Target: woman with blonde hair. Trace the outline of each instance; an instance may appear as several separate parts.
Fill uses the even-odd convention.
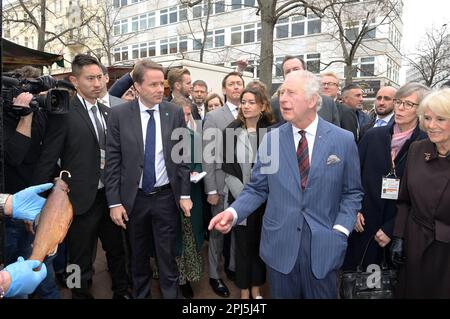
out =
[[[427,134],[429,138],[413,143],[410,149],[398,200],[394,231],[394,238],[391,251],[393,262],[400,267],[399,278],[396,296],[402,298],[450,298],[450,148],[450,89],[443,89],[427,96],[420,105],[418,111],[421,127]]]

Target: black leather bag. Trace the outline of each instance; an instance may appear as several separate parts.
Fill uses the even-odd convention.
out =
[[[373,236],[369,241],[364,252],[362,259],[356,271],[347,271],[342,273],[340,277],[340,299],[390,299],[394,298],[394,291],[397,281],[397,274],[396,270],[387,268],[386,257],[386,249],[383,249],[383,259],[379,273],[363,271],[362,265],[368,248],[373,240]]]

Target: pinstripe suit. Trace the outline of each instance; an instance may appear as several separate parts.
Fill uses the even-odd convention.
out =
[[[287,123],[267,134],[261,143],[251,179],[235,202],[231,206],[237,211],[239,223],[267,200],[267,204],[263,222],[260,249],[260,256],[268,266],[271,297],[276,298],[333,298],[337,297],[336,280],[337,271],[343,262],[347,245],[346,235],[332,229],[334,225],[339,225],[350,231],[354,228],[356,213],[360,210],[363,193],[360,180],[359,161],[357,148],[351,133],[335,126],[319,118],[312,155],[307,187],[303,192],[300,186],[300,177],[291,123]],[[278,170],[267,173],[268,163],[278,163]],[[337,156],[340,161],[332,163],[328,160],[332,154]]]

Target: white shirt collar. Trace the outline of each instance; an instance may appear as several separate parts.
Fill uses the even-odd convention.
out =
[[[98,108],[97,103],[93,104],[89,102],[89,101],[85,99],[78,93],[77,92],[77,96],[84,107],[89,111],[91,110],[94,105],[96,105]]]
[[[306,134],[310,135],[310,136],[315,138],[317,131],[319,118],[316,113],[315,119],[313,121],[304,131],[306,131]],[[298,135],[298,132],[303,129],[300,129],[298,128],[293,125],[292,124],[292,128],[294,136]]]
[[[140,110],[141,113],[146,112],[148,110],[156,110],[154,111],[159,112],[159,104],[154,105],[152,108],[149,108],[142,103],[140,99],[138,99],[139,106]]]
[[[108,92],[106,92],[106,93],[103,97],[99,98],[99,101],[104,104],[107,103],[109,104],[110,96]]]
[[[238,107],[239,106],[237,106],[232,103],[228,101],[226,102],[228,103],[226,103],[228,107],[232,114],[236,109],[237,111]]]
[[[376,120],[380,119],[384,121],[385,123],[389,123],[389,122],[394,115],[394,112],[391,112],[391,113],[383,118],[380,118],[377,114],[377,116]]]

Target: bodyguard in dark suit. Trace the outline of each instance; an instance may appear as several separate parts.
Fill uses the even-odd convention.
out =
[[[53,179],[53,168],[59,158],[61,162],[61,168],[70,172],[72,176],[69,182],[70,190],[69,195],[75,215],[67,236],[68,263],[79,265],[81,269],[81,287],[72,288],[72,298],[77,299],[93,298],[88,290],[88,283],[92,278],[92,258],[94,248],[99,236],[105,251],[112,278],[112,288],[114,292],[114,298],[129,297],[127,293],[128,283],[126,275],[124,251],[120,229],[109,219],[104,186],[103,171],[105,158],[106,126],[106,119],[109,109],[96,101],[100,93],[101,80],[103,75],[98,61],[93,57],[81,54],[75,57],[72,63],[72,75],[70,79],[76,88],[78,93],[71,101],[68,114],[53,117],[46,134],[42,151],[35,177],[36,181],[47,182]]]
[[[331,98],[322,95],[322,104],[318,113],[319,116],[328,122],[340,126],[339,114],[337,109]],[[301,58],[293,56],[288,55],[284,57],[282,65],[284,79],[288,73],[293,71],[300,70],[305,70],[305,62]],[[280,123],[280,122],[284,123],[285,122],[281,115],[279,97],[275,97],[271,99],[271,106],[276,122]]]
[[[133,73],[134,84],[139,95],[139,99],[116,107],[111,110],[108,126],[105,177],[106,189],[111,219],[125,230],[127,221],[132,255],[131,260],[133,287],[135,298],[150,298],[152,272],[150,266],[150,247],[153,239],[160,275],[160,287],[164,298],[178,298],[180,294],[178,286],[178,271],[175,259],[176,232],[179,225],[178,207],[188,216],[192,205],[190,198],[190,170],[188,164],[171,157],[178,155],[178,151],[172,154],[172,150],[179,141],[171,138],[174,129],[186,127],[182,108],[170,103],[162,101],[164,89],[164,73],[162,67],[148,59],[137,61]]]

